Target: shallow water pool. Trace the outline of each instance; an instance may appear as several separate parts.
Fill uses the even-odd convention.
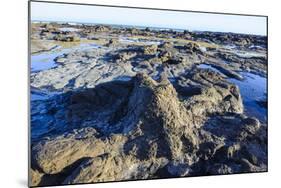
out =
[[[263,122],[267,122],[267,109],[261,106],[256,102],[259,101],[267,101],[267,80],[266,78],[252,73],[247,72],[244,72],[240,73],[245,79],[241,81],[234,79],[227,79],[231,82],[239,86],[240,92],[242,96],[245,109],[245,113],[248,115],[253,116],[257,118]]]
[[[35,72],[49,69],[53,68],[57,66],[57,63],[53,60],[57,57],[75,50],[79,50],[79,51],[91,49],[101,48],[102,47],[94,43],[90,43],[88,44],[81,44],[77,46],[71,48],[67,48],[63,49],[59,47],[60,48],[56,48],[48,52],[44,52],[39,54],[31,55],[31,72]]]

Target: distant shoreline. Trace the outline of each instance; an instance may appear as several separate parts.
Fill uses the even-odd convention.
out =
[[[217,31],[201,30],[185,29],[173,28],[169,28],[152,26],[148,26],[130,25],[124,25],[114,24],[98,23],[82,22],[78,22],[68,21],[70,22],[64,21],[56,21],[38,20],[31,20],[31,23],[46,23],[51,24],[49,23],[67,24],[73,26],[83,25],[94,26],[98,25],[109,26],[119,28],[134,28],[142,30],[144,30],[147,28],[148,28],[155,31],[171,31],[182,32],[186,31],[196,33],[213,33],[226,34],[230,34],[245,35],[258,36],[267,37],[267,35],[250,34],[246,33],[225,32]]]

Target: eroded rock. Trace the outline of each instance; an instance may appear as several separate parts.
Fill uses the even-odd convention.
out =
[[[230,80],[245,81],[240,72],[249,72],[266,77],[267,73],[266,44],[266,37],[237,34],[205,32],[179,32],[171,30],[158,31],[151,29],[142,29],[131,28],[123,29],[100,25],[91,26],[85,25],[70,26],[78,30],[74,32],[60,30],[61,24],[39,24],[32,27],[32,41],[50,42],[50,48],[34,44],[35,51],[51,50],[54,44],[70,44],[76,40],[73,36],[82,37],[81,41],[90,39],[98,44],[89,44],[86,49],[73,49],[55,58],[56,67],[31,73],[32,94],[40,95],[40,99],[31,102],[32,150],[31,185],[36,186],[142,179],[247,172],[267,171],[267,128],[265,124],[254,117],[246,115],[240,88]],[[266,101],[258,101],[261,106],[266,107]],[[70,27],[67,23],[64,27]]]
[[[40,169],[42,173],[35,173],[34,184],[49,185],[42,177],[46,177],[53,182],[67,184],[125,180],[130,179],[145,179],[155,177],[174,177],[210,173],[229,173],[246,170],[255,171],[265,171],[265,155],[264,150],[265,140],[258,136],[261,128],[259,120],[239,115],[243,110],[238,89],[234,95],[232,85],[218,86],[222,78],[218,75],[206,76],[211,73],[203,72],[186,77],[191,79],[201,73],[201,82],[207,82],[200,92],[196,95],[180,101],[181,97],[167,78],[162,77],[158,82],[143,74],[137,74],[128,84],[115,86],[115,82],[110,86],[101,86],[108,96],[104,102],[95,97],[100,95],[102,90],[95,88],[86,92],[68,94],[64,101],[75,106],[76,110],[71,110],[73,120],[82,117],[79,121],[79,125],[87,126],[89,128],[67,128],[63,135],[56,136],[33,143],[32,150],[33,159],[37,165],[34,170]],[[95,123],[94,119],[90,120],[91,114],[73,115],[88,110],[97,111],[101,114],[110,112],[112,114],[108,121],[107,133],[103,132]],[[236,101],[229,102],[224,98],[230,94]],[[232,163],[233,159],[244,164],[240,167]],[[228,113],[228,116],[215,116],[216,113]],[[213,85],[208,86],[208,79],[212,80]],[[214,118],[208,120],[209,114],[213,114]],[[57,114],[60,109],[53,109]],[[119,92],[123,87],[125,92]],[[209,161],[207,167],[205,161]],[[213,166],[212,160],[216,161]],[[260,141],[264,144],[259,145]],[[60,180],[55,179],[59,176]],[[206,79],[202,78],[204,74]]]

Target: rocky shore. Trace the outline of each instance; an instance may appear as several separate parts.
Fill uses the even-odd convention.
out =
[[[146,179],[253,172],[267,172],[267,86],[263,81],[267,79],[267,38],[262,36],[227,33],[158,30],[150,28],[130,28],[102,25],[74,25],[54,23],[33,23],[32,27],[31,44],[32,52],[31,71],[31,185],[36,186]],[[47,67],[37,67],[44,63],[43,59],[52,65]]]

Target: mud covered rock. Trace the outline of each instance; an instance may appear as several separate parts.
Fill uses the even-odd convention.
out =
[[[266,143],[265,130],[257,119],[247,117],[239,114],[243,108],[239,96],[239,90],[233,93],[232,84],[220,86],[219,82],[222,78],[218,75],[206,75],[211,74],[203,71],[197,74],[195,73],[185,77],[191,80],[199,74],[206,76],[201,82],[206,82],[205,87],[194,96],[183,99],[184,95],[176,90],[164,75],[158,82],[143,74],[137,74],[131,81],[120,83],[116,82],[86,91],[71,92],[64,95],[62,103],[68,105],[72,121],[66,116],[68,122],[77,122],[73,124],[67,123],[62,135],[42,138],[32,144],[32,159],[36,165],[33,166],[34,178],[33,185],[42,185],[66,183],[75,183],[125,180],[130,179],[143,179],[155,177],[173,177],[213,173],[229,173],[241,171],[266,171]],[[98,117],[93,112],[106,115],[100,117],[106,122],[99,127]],[[224,99],[228,94],[236,98],[236,102],[230,102]],[[55,114],[62,110],[57,103],[52,108]],[[48,105],[45,112],[49,112],[52,105]],[[207,78],[214,82],[208,85]],[[185,81],[191,85],[196,85],[196,83]]]
[[[225,82],[222,76],[218,73],[214,72],[210,70],[197,70],[192,72],[178,80],[177,88],[180,94],[185,98],[188,97],[184,102],[187,108],[190,108],[194,114],[199,115],[203,113],[224,112],[243,113],[243,109],[242,98],[240,94],[238,86]]]
[[[118,44],[118,40],[116,39],[110,39],[106,45],[108,47],[116,46]]]
[[[94,27],[94,31],[97,32],[108,32],[111,28],[108,26],[100,25],[98,25]]]
[[[187,53],[193,54],[194,53],[202,53],[198,44],[194,43],[189,43],[184,46],[184,47]]]
[[[43,52],[50,51],[53,49],[54,49],[59,46],[49,41],[39,40],[32,40],[31,51],[32,54]]]
[[[145,46],[144,49],[144,54],[147,55],[152,55],[156,54],[158,46],[156,45],[151,45],[149,46]]]
[[[134,52],[121,52],[119,53],[115,56],[116,63],[117,62],[126,62],[126,61],[131,59],[132,58],[136,56],[136,53]]]
[[[38,97],[31,101],[31,128],[32,132],[31,147],[31,185],[36,186],[99,182],[186,176],[267,171],[267,126],[256,118],[248,115],[239,87],[235,83],[244,82],[247,78],[244,73],[247,72],[267,77],[266,37],[228,33],[204,32],[181,32],[170,30],[163,30],[112,27],[101,25],[78,25],[70,27],[80,30],[76,32],[60,31],[60,27],[69,27],[68,24],[39,24],[32,27],[32,38],[35,49],[51,50],[44,43],[72,45],[63,41],[76,41],[66,37],[76,35],[82,38],[80,48],[74,48],[62,54],[54,58],[55,66],[50,69],[31,72],[31,94]],[[257,103],[266,108],[266,99],[258,99]]]
[[[73,35],[66,35],[60,34],[55,36],[54,35],[54,40],[66,42],[76,42],[80,41],[80,37],[76,35],[72,34]]]

